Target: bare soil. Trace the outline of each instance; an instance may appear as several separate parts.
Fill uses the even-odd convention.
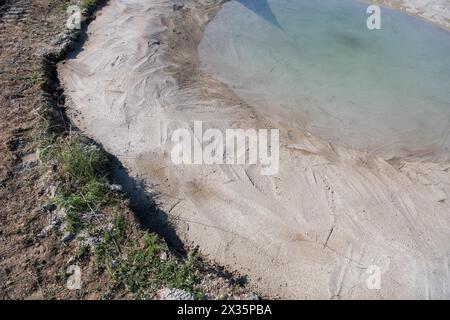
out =
[[[35,160],[35,146],[32,132],[39,122],[38,111],[45,100],[42,84],[42,60],[36,53],[37,49],[46,44],[63,29],[65,18],[64,9],[68,1],[54,0],[17,0],[4,3],[0,10],[0,136],[2,142],[0,146],[0,239],[0,298],[6,299],[29,298],[44,298],[46,293],[52,292],[55,282],[54,275],[60,271],[65,260],[69,258],[70,247],[61,246],[60,241],[56,239],[57,235],[38,241],[36,236],[48,222],[48,210],[44,205],[49,201],[45,193],[48,181],[52,179],[51,175],[41,175],[40,169]],[[55,293],[61,297],[71,297],[73,292]]]

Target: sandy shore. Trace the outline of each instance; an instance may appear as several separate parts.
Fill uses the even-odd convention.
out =
[[[378,3],[382,5],[400,10],[435,24],[446,29],[450,30],[450,4],[448,0],[377,0],[373,1],[365,1],[370,2]]]
[[[449,280],[450,228],[450,163],[440,163],[387,160],[356,150],[335,146],[294,128],[282,115],[270,116],[247,104],[225,87],[198,69],[197,48],[204,27],[220,7],[219,1],[185,1],[184,8],[174,8],[174,0],[111,0],[88,29],[89,37],[81,49],[60,66],[60,76],[68,97],[72,121],[103,145],[107,150],[118,157],[131,174],[146,185],[149,193],[156,194],[162,210],[166,212],[185,241],[199,246],[201,251],[211,259],[229,268],[248,275],[250,284],[262,293],[287,298],[450,298]],[[192,129],[194,120],[201,120],[210,128],[280,128],[280,172],[275,176],[261,176],[258,166],[176,166],[171,161],[170,131],[180,127]],[[372,290],[367,285],[368,272],[375,264],[382,272],[380,290]]]

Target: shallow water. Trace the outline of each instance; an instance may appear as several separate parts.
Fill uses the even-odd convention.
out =
[[[382,29],[370,31],[366,26],[366,4],[350,0],[267,0],[242,0],[226,3],[211,23],[207,26],[204,37],[199,47],[199,55],[202,68],[230,87],[247,102],[264,110],[269,110],[274,117],[282,113],[289,124],[316,134],[331,141],[374,152],[387,157],[402,156],[450,157],[450,32],[397,11],[381,8]]]

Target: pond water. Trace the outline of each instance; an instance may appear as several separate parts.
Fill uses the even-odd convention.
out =
[[[377,153],[386,157],[399,156],[450,157],[450,32],[398,11],[381,8],[381,30],[369,30],[366,25],[368,5],[358,1],[346,0],[240,0],[227,2],[206,29],[198,50],[202,69],[230,87],[242,98],[255,107],[259,107],[276,117],[282,114],[291,125],[313,133],[334,143],[340,143]]]

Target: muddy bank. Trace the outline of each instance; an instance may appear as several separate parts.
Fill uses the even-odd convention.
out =
[[[220,7],[220,1],[186,1],[182,7],[171,1],[112,0],[88,29],[88,37],[83,47],[60,66],[60,75],[70,101],[70,117],[81,129],[101,143],[125,165],[131,175],[146,186],[148,192],[156,195],[159,206],[176,228],[178,234],[186,243],[198,245],[203,253],[222,265],[249,275],[249,283],[264,293],[289,298],[450,298],[448,260],[450,251],[448,231],[450,226],[448,199],[450,192],[450,164],[393,160],[388,161],[360,151],[332,145],[298,129],[284,115],[261,112],[256,106],[249,106],[227,88],[199,70],[196,50],[204,27]],[[280,172],[275,176],[261,176],[259,166],[218,165],[214,166],[195,165],[185,166],[175,165],[171,160],[171,133],[179,127],[193,131],[193,121],[203,121],[204,128],[280,128]],[[382,284],[379,290],[370,289],[366,282],[374,264],[382,273]]]

